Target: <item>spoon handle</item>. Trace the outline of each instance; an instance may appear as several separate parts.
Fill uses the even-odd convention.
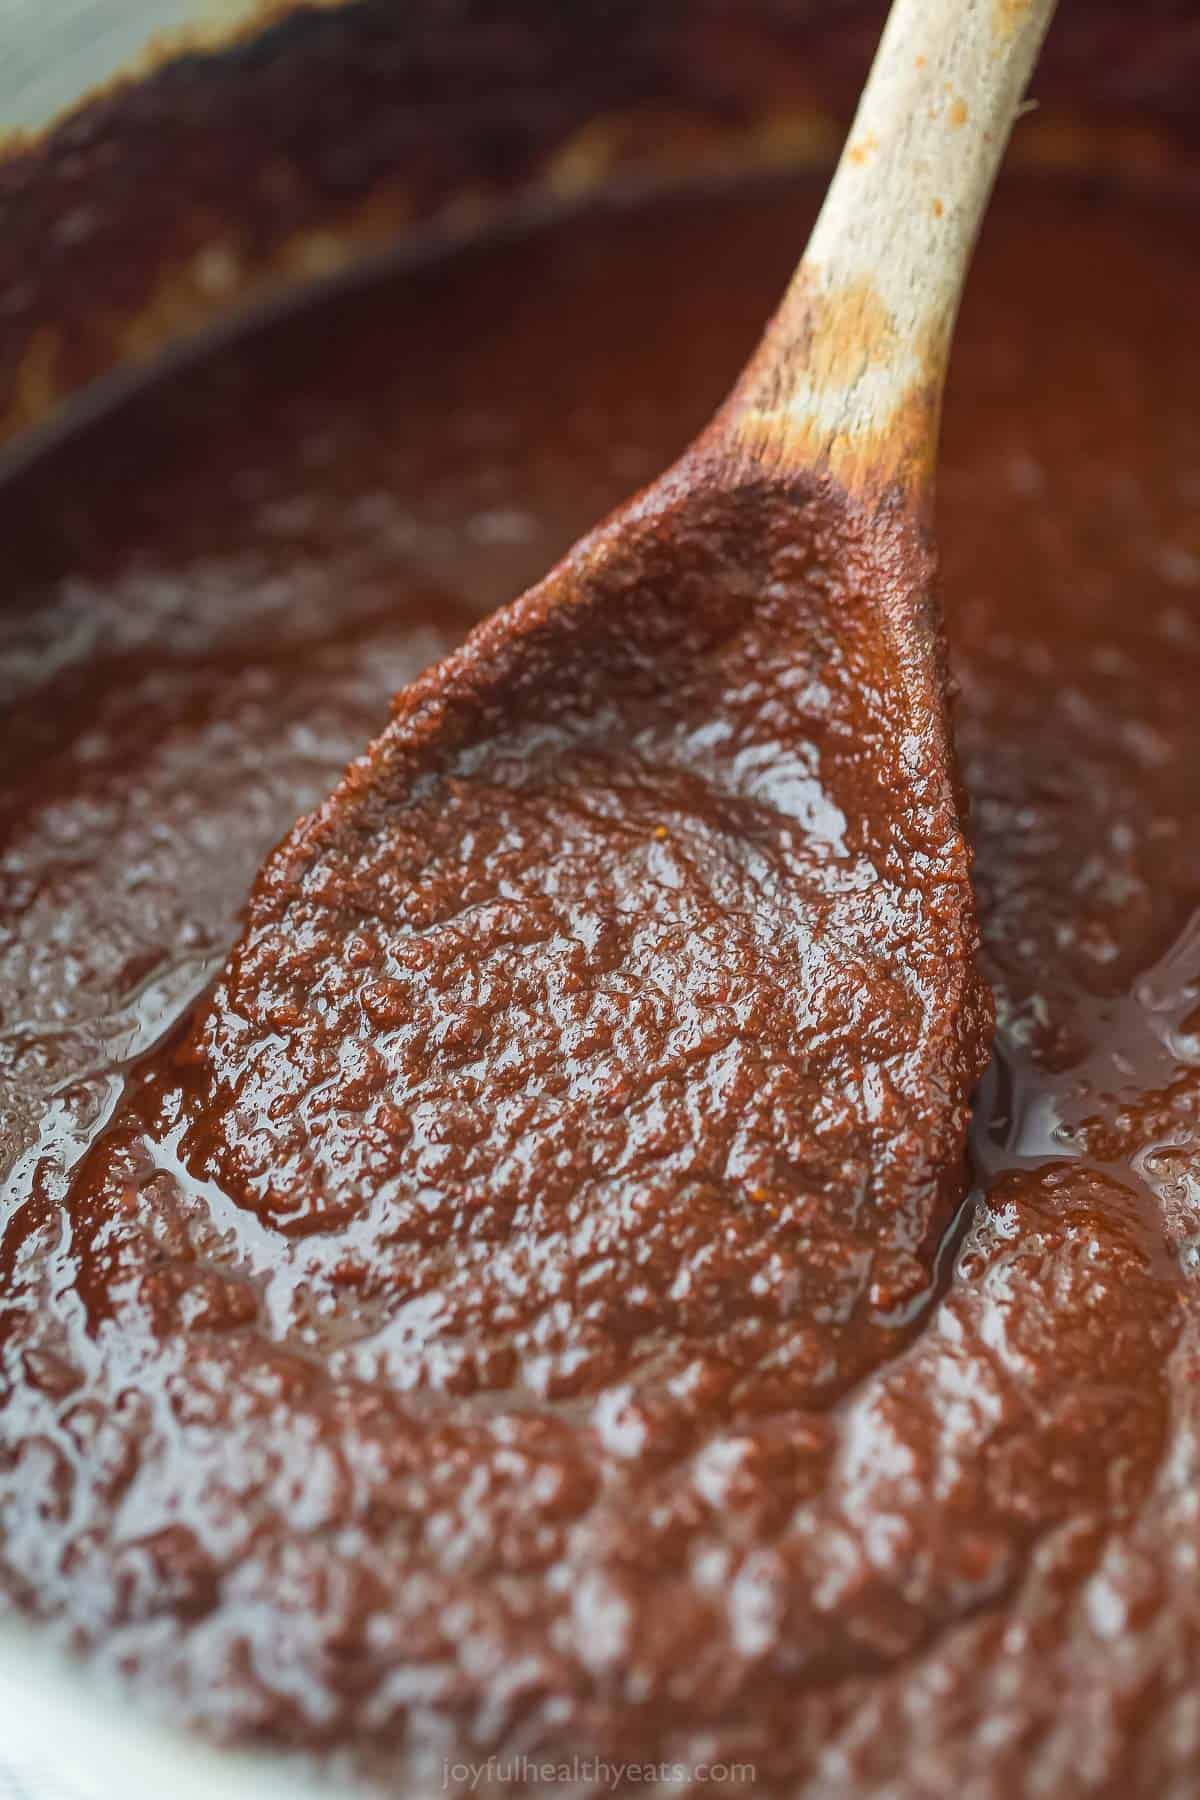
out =
[[[823,466],[850,491],[866,495],[899,485],[917,512],[930,509],[942,391],[953,325],[972,250],[1010,130],[1056,0],[894,0],[855,119],[803,259],[763,339],[713,427],[718,441],[774,468]]]

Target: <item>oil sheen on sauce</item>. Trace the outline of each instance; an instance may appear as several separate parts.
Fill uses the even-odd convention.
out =
[[[787,1271],[764,1192],[733,1221],[710,1208],[615,1218],[609,1240],[562,1239],[537,1271],[432,1232],[421,1251],[448,1272],[421,1290],[387,1208],[349,1209],[298,1232],[284,1211],[238,1203],[163,1100],[197,1005],[221,969],[259,859],[386,720],[389,695],[679,450],[725,389],[780,286],[814,191],[775,184],[566,222],[323,302],[158,382],[0,491],[6,569],[0,630],[0,1282],[0,1569],[10,1598],[155,1706],[214,1733],[327,1752],[399,1792],[441,1787],[443,1756],[529,1758],[752,1765],[760,1793],[1188,1794],[1200,1770],[1200,1452],[1195,1275],[1200,1258],[1200,381],[1192,318],[1200,252],[1171,202],[1074,183],[1011,181],[989,219],[955,346],[940,483],[938,534],[997,1050],[976,1111],[973,1191],[920,1279],[901,1280],[840,1380],[821,1385],[835,1327],[819,1307],[781,1331],[769,1308]],[[704,1344],[671,1323],[662,1295],[714,1262],[745,1277],[716,1287]],[[368,1070],[348,1067],[331,1105],[352,1111]]]

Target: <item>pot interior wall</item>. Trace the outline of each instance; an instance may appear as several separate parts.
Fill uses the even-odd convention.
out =
[[[402,8],[381,0],[299,7],[152,0],[102,9],[78,0],[47,36],[32,7],[18,20],[0,130],[20,125],[73,82],[98,77],[142,37],[188,18],[194,35],[142,51],[136,75],[95,92],[41,136],[11,139],[0,169],[0,445],[15,446],[112,373],[145,364],[205,328],[406,244],[479,233],[530,207],[567,206],[598,187],[714,179],[750,161],[791,164],[832,158],[883,17],[877,0],[761,0],[558,5],[549,1],[414,0]],[[1022,123],[1016,153],[1056,160],[1116,159],[1135,171],[1200,140],[1193,99],[1200,72],[1200,38],[1180,0],[1153,0],[1133,16],[1119,0],[1065,0],[1037,80],[1038,115]]]

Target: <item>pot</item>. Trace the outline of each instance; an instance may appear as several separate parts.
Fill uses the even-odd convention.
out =
[[[0,455],[11,467],[104,406],[149,369],[321,284],[352,281],[402,244],[412,252],[577,204],[587,193],[730,179],[749,164],[795,165],[831,159],[881,20],[875,0],[660,0],[562,7],[554,0],[409,1],[352,0],[293,8],[260,0],[74,0],[51,7],[8,0],[0,79]],[[0,1773],[13,1793],[75,1800],[294,1794],[305,1778],[283,1762],[202,1746],[120,1707],[34,1629],[10,1619],[0,1635]],[[1096,162],[1152,172],[1172,146],[1195,140],[1200,41],[1184,6],[1146,0],[1133,22],[1121,0],[1067,0],[1037,82],[1041,115],[1021,152],[1049,162]]]

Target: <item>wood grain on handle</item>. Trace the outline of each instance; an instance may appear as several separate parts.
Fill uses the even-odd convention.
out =
[[[953,325],[973,246],[1008,137],[1056,0],[895,0],[857,114],[806,252],[783,302],[713,429],[719,440],[776,468],[823,466],[853,492],[903,486],[912,505],[923,512],[931,504],[940,404]]]

